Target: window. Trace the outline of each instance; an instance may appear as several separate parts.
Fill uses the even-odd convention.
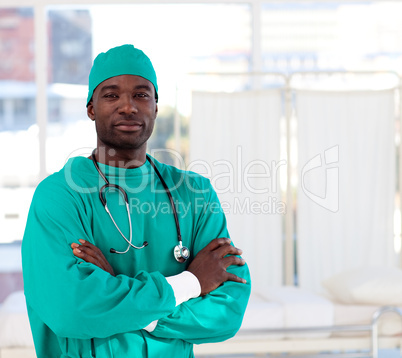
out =
[[[35,186],[38,182],[39,166],[39,150],[38,129],[36,125],[35,110],[35,93],[34,74],[31,70],[34,56],[31,50],[34,30],[32,8],[0,8],[0,153],[0,222],[0,302],[13,290],[23,289],[22,274],[20,264],[20,246],[29,207]]]
[[[159,112],[153,136],[150,141],[148,149],[164,162],[173,163],[174,159],[165,149],[175,150],[185,155],[188,151],[188,119],[185,113],[177,113],[174,109],[177,99],[177,88],[181,87],[187,73],[196,72],[247,71],[250,67],[251,37],[250,27],[251,19],[249,5],[207,4],[165,4],[138,4],[136,5],[96,5],[85,8],[63,7],[55,6],[48,9],[50,34],[49,42],[50,78],[51,83],[49,96],[57,96],[59,107],[57,117],[53,116],[48,120],[49,134],[47,140],[47,171],[52,172],[59,169],[65,162],[67,157],[79,150],[89,153],[96,144],[95,128],[86,115],[87,78],[94,58],[97,54],[117,45],[130,43],[144,51],[152,60],[158,77],[159,97]],[[48,96],[49,113],[56,113],[55,105]],[[175,127],[179,124],[181,128],[176,134],[181,140],[175,137]],[[224,28],[221,22],[222,17],[227,19]]]
[[[267,3],[263,4],[262,19],[262,38],[263,70],[289,72],[295,71],[340,70],[394,70],[400,72],[400,63],[402,56],[402,52],[399,45],[402,39],[402,25],[397,15],[402,9],[402,4],[397,2],[382,2],[376,1],[354,2],[316,2],[295,2]],[[357,27],[355,19],[359,19]]]

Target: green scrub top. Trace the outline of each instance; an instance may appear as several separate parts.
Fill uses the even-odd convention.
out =
[[[173,257],[173,248],[178,243],[175,223],[168,197],[160,181],[148,162],[139,168],[127,169],[99,164],[109,181],[123,187],[128,195],[133,232],[133,244],[137,246],[148,240],[149,245],[141,250],[131,249],[124,255],[110,253],[110,247],[123,252],[128,246],[108,216],[99,198],[99,188],[105,184],[89,158],[76,157],[69,160],[62,170],[48,177],[37,187],[30,209],[22,245],[23,273],[27,306],[37,357],[103,357],[193,357],[193,344],[223,341],[233,336],[240,327],[250,292],[250,278],[247,266],[231,266],[227,270],[247,280],[247,284],[226,282],[208,295],[190,300],[176,307],[174,293],[165,278],[184,271],[193,257],[213,239],[219,237],[229,237],[225,217],[215,192],[207,179],[194,173],[182,171],[154,160],[156,165],[170,189],[177,208],[184,246],[190,247],[192,257],[185,263],[178,263]],[[96,266],[74,256],[70,245],[80,239],[87,240],[100,248],[115,272],[115,277]],[[108,207],[122,232],[129,238],[129,226],[124,201],[117,191],[111,190],[106,194]],[[159,322],[151,334],[142,329],[155,320]]]

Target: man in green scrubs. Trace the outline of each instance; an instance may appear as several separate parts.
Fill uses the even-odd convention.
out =
[[[146,146],[153,129],[158,110],[158,87],[153,67],[146,54],[130,45],[123,45],[101,54],[95,59],[89,79],[87,114],[95,123],[97,134],[97,147],[94,153],[95,159],[105,178],[101,177],[91,158],[77,157],[70,159],[61,171],[51,175],[39,184],[32,201],[22,245],[23,271],[27,306],[37,357],[99,357],[152,357],[193,357],[193,344],[223,341],[233,336],[240,327],[250,292],[249,272],[239,249],[230,243],[225,217],[215,192],[206,178],[153,160],[171,193],[178,215],[183,245],[189,248],[191,255],[186,262],[177,262],[172,251],[179,242],[171,203],[160,179],[146,157]],[[128,207],[117,189],[110,188],[103,191],[110,217],[98,195],[105,179],[123,188],[127,195]],[[129,246],[129,241],[140,248],[146,240],[147,245],[139,250]]]

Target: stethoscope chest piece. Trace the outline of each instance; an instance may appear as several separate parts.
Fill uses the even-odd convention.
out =
[[[186,261],[190,256],[190,250],[185,246],[183,246],[181,240],[180,243],[174,247],[174,256],[177,262],[182,263]]]

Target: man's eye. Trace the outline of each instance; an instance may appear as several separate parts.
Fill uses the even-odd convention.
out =
[[[117,94],[112,93],[108,93],[103,96],[106,98],[117,98],[118,97]]]
[[[136,98],[146,98],[150,96],[146,93],[137,93],[133,96]]]

